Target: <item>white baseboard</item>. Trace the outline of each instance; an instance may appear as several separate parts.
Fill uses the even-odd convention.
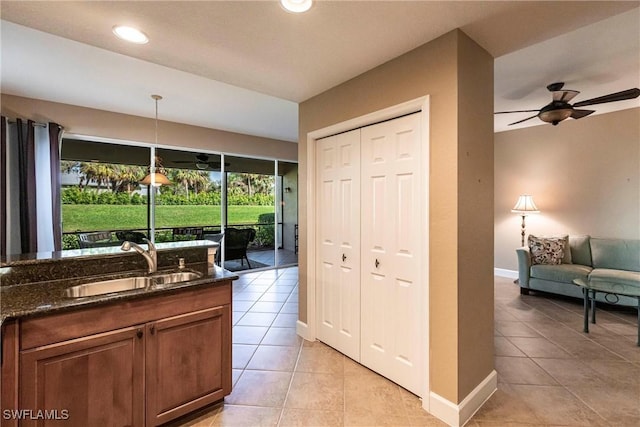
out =
[[[297,320],[296,327],[296,331],[299,336],[308,341],[314,341],[316,337],[310,337],[308,325],[305,323],[299,320]]]
[[[465,397],[460,404],[455,404],[433,392],[430,393],[429,400],[429,412],[434,416],[453,427],[459,427],[464,426],[497,389],[497,374],[494,369],[471,393]]]
[[[509,278],[514,279],[518,279],[519,275],[518,271],[499,268],[494,268],[494,275],[496,276]]]

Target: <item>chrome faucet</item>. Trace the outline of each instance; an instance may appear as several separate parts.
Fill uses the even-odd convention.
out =
[[[148,270],[149,274],[154,274],[157,270],[157,253],[155,245],[148,239],[144,238],[143,240],[148,243],[148,250],[146,251],[136,243],[127,241],[124,241],[121,247],[121,250],[128,251],[132,248],[144,257],[148,264]]]

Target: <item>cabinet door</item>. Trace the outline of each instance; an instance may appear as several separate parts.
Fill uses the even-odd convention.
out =
[[[352,131],[319,140],[317,146],[317,181],[319,186],[317,205],[320,210],[316,224],[316,231],[319,244],[316,265],[317,276],[318,338],[356,361],[360,359],[360,129]]]
[[[229,304],[218,307],[160,320],[146,325],[146,356],[147,426],[159,425],[210,403],[218,401],[231,392],[231,316]]]
[[[21,422],[20,426],[144,426],[144,361],[143,328],[131,327],[107,333],[99,334],[33,349],[21,353],[20,372],[20,408],[34,411],[31,416]],[[34,419],[40,415],[54,419]],[[48,412],[38,413],[39,409]]]
[[[361,363],[389,378],[416,394],[421,394],[422,356],[420,345],[422,333],[420,329],[423,297],[420,281],[421,247],[421,232],[424,228],[421,212],[421,199],[428,196],[428,189],[421,188],[420,170],[421,140],[420,114],[415,114],[362,128],[362,221],[361,225],[362,241],[362,288]]]

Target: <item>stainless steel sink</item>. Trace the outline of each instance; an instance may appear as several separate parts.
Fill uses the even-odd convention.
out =
[[[201,278],[202,276],[200,273],[188,271],[183,271],[179,272],[167,273],[162,274],[158,273],[153,275],[152,277],[155,283],[159,285],[169,284],[189,281]]]
[[[88,283],[71,287],[65,291],[67,297],[76,298],[115,293],[150,287],[156,285],[164,285],[184,282],[197,279],[203,277],[200,273],[188,271],[180,271],[182,272],[162,273],[157,273],[151,276],[140,276],[116,279]]]
[[[66,289],[66,296],[75,298],[92,296],[119,292],[128,291],[130,290],[144,288],[153,284],[153,279],[150,277],[131,277],[118,279],[95,282],[74,286]]]

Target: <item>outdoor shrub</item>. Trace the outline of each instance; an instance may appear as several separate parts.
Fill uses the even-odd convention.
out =
[[[78,238],[76,234],[66,234],[62,236],[62,248],[63,250],[74,249],[79,249],[79,247]]]
[[[132,204],[131,203],[131,198],[128,193],[122,192],[124,193],[116,193],[114,200],[115,204],[122,205]]]
[[[259,225],[256,234],[256,241],[259,246],[272,247],[275,243],[275,238],[274,234],[275,230],[275,215],[272,211],[271,213],[263,213],[258,216],[258,223],[263,224],[270,224],[268,225]]]
[[[115,204],[116,202],[116,196],[111,192],[101,192],[97,197],[97,201],[96,199],[97,204]]]
[[[259,215],[258,218],[258,223],[263,224],[271,224],[275,223],[275,213],[271,212],[269,213],[264,213]]]
[[[139,193],[133,193],[130,200],[131,202],[131,204],[137,205],[142,204],[146,204],[146,197],[141,196]]]

